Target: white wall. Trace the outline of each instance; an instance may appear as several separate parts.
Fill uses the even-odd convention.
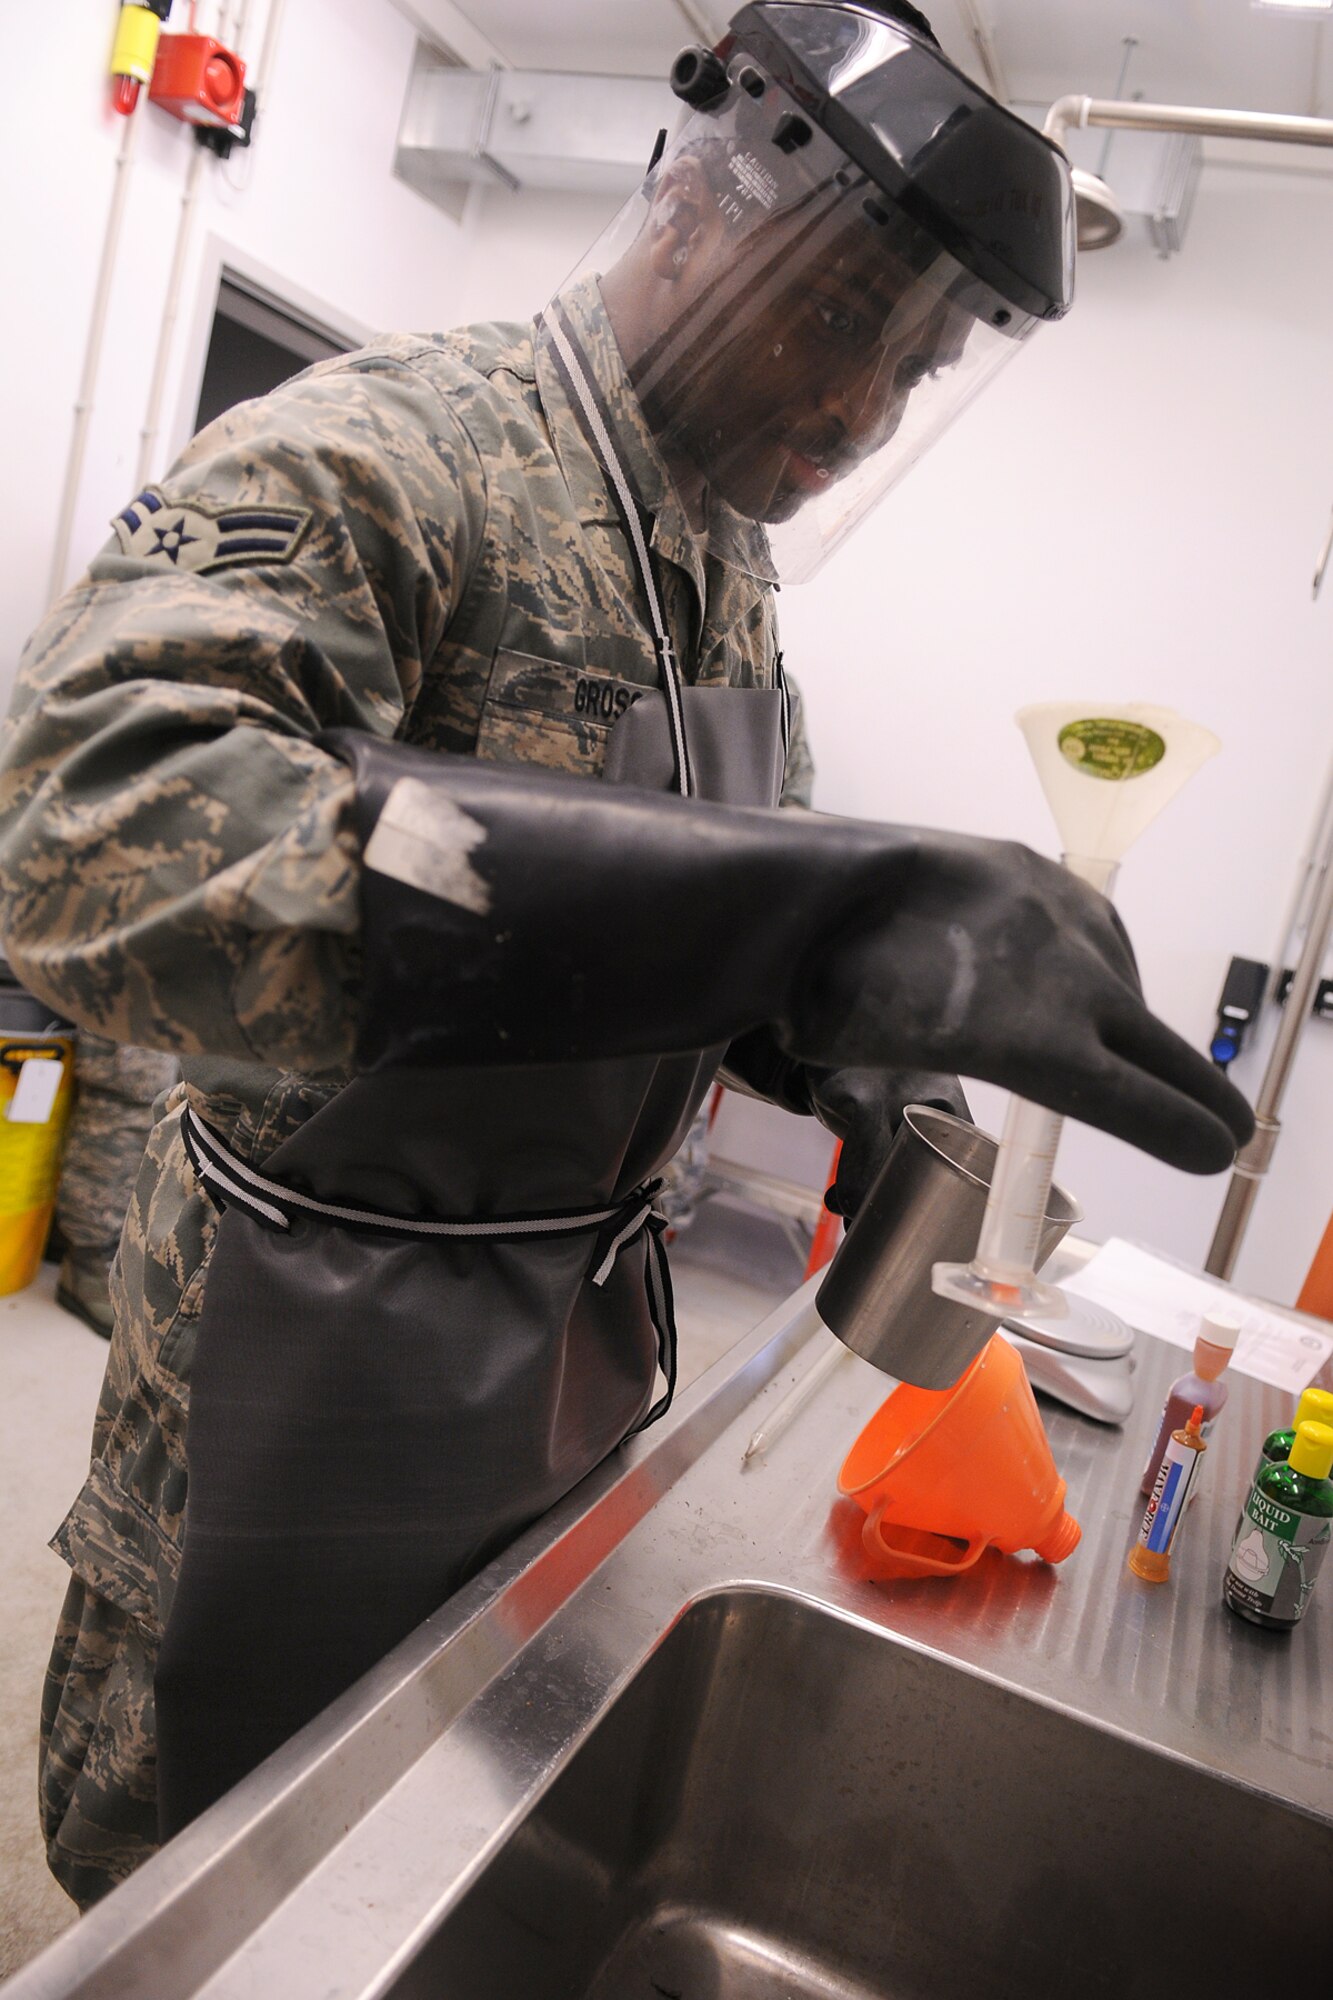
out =
[[[1311,605],[1310,576],[1333,489],[1333,180],[1207,169],[1183,253],[1169,263],[1128,244],[1081,261],[1076,309],[1037,338],[811,586],[783,600],[787,657],[807,686],[823,808],[1015,835],[1053,853],[1054,830],[1011,713],[1026,701],[1086,695],[1159,700],[1213,726],[1225,745],[1125,860],[1118,894],[1153,1005],[1185,1036],[1206,1047],[1218,989],[1231,953],[1270,959],[1333,747],[1333,600]],[[1291,1301],[1333,1206],[1333,1027],[1311,1024],[1284,1107],[1284,1136],[1236,1271],[1237,1282]],[[1206,1255],[1225,1182],[1190,1180],[1087,1130],[1069,1131],[1060,1173],[1083,1203],[1092,1235],[1131,1234],[1193,1261]],[[976,1090],[976,1114],[992,1127],[1002,1110],[996,1093]],[[1248,1051],[1235,1078],[1253,1093],[1262,1066]]]
[[[220,251],[245,267],[265,267],[349,327],[437,326],[455,319],[463,238],[459,227],[390,174],[415,34],[389,0],[287,0],[275,67],[252,151],[205,163],[173,366],[163,403],[164,433],[152,471],[160,473],[182,436],[197,395],[204,325],[213,303],[204,286]],[[0,675],[6,688],[22,641],[44,609],[48,567],[121,122],[109,107],[104,73],[116,7],[100,4],[35,10],[29,29],[24,78],[0,135],[5,185],[26,195],[6,204],[3,251],[20,307],[0,328],[0,413],[11,475],[3,501],[5,557],[0,582]],[[106,539],[110,517],[132,497],[146,394],[193,140],[187,129],[142,103],[125,229],[71,550],[71,577]],[[257,62],[269,0],[254,0],[243,55]],[[200,7],[200,27],[213,26],[217,9]]]
[[[1126,860],[1119,894],[1154,1006],[1183,1034],[1206,1046],[1218,987],[1231,953],[1270,957],[1333,744],[1333,596],[1312,607],[1308,576],[1333,495],[1333,179],[1208,167],[1182,256],[1166,264],[1134,244],[1082,260],[1076,311],[1037,338],[815,582],[782,598],[786,652],[807,693],[823,809],[1017,835],[1051,852],[1053,833],[1011,714],[1022,702],[1075,694],[1165,701],[1213,726],[1226,746]],[[546,298],[590,244],[612,204],[592,198],[490,194],[472,200],[461,229],[391,177],[390,163],[413,37],[388,0],[290,0],[268,112],[253,154],[208,182],[165,413],[174,433],[195,392],[205,273],[218,248],[266,267],[350,322],[418,326],[525,315]],[[99,75],[109,28],[91,10],[42,10],[27,85],[0,141],[10,182],[30,191],[5,217],[7,267],[20,278],[20,310],[0,336],[0,405],[9,451],[0,606],[5,675],[39,614],[116,138]],[[157,116],[146,122],[72,557],[77,569],[131,491],[138,426],[190,140]],[[1333,1027],[1311,1025],[1284,1111],[1285,1133],[1237,1270],[1241,1284],[1292,1299],[1333,1203]],[[1196,1262],[1206,1251],[1225,1183],[1190,1181],[1090,1132],[1068,1132],[1060,1172],[1083,1202],[1090,1234],[1128,1233]],[[976,1090],[981,1122],[998,1123],[999,1094]],[[1235,1074],[1252,1091],[1260,1058],[1247,1055]]]
[[[1182,1034],[1205,1049],[1230,955],[1271,959],[1333,749],[1333,594],[1312,605],[1309,576],[1333,497],[1333,227],[1333,177],[1207,167],[1183,254],[1167,263],[1134,242],[1081,261],[1075,311],[1036,338],[812,584],[783,593],[781,617],[786,657],[806,691],[822,810],[1016,836],[1055,853],[1055,833],[1012,714],[1027,701],[1082,696],[1160,701],[1210,725],[1225,745],[1125,860],[1118,894],[1153,1006]],[[1284,1135],[1237,1264],[1237,1283],[1292,1302],[1333,1206],[1333,1025],[1310,1023],[1283,1108]],[[1227,1181],[1183,1176],[1096,1132],[1070,1127],[1061,1150],[1060,1175],[1084,1205],[1090,1235],[1129,1234],[1197,1264],[1206,1256]],[[605,202],[495,194],[474,206],[462,307],[467,316],[515,317],[558,284],[602,227]],[[974,1112],[993,1130],[1003,1121],[1002,1093],[973,1084]],[[1255,1094],[1268,1038],[1234,1066],[1234,1080]]]

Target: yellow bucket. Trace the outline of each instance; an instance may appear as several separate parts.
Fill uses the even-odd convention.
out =
[[[75,1030],[30,1036],[0,1031],[0,1295],[18,1291],[30,1283],[38,1271],[54,1210],[63,1141],[73,1100]]]

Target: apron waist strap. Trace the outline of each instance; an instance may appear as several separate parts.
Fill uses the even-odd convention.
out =
[[[677,1337],[672,1289],[664,1240],[667,1220],[655,1204],[662,1185],[660,1178],[644,1182],[614,1205],[484,1219],[404,1217],[322,1201],[262,1174],[239,1159],[187,1104],[182,1117],[182,1139],[194,1169],[220,1210],[234,1203],[265,1227],[286,1232],[297,1215],[394,1236],[519,1242],[536,1237],[595,1234],[597,1239],[588,1275],[595,1287],[605,1284],[621,1250],[646,1230],[648,1234],[647,1286],[649,1310],[658,1339],[659,1364],[666,1379],[666,1391],[631,1435],[663,1416],[673,1398],[677,1364]]]

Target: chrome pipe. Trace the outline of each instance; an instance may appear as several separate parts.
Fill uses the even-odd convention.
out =
[[[1314,574],[1312,595],[1317,600],[1333,551],[1333,517],[1331,515],[1327,532],[1318,555]]]
[[[996,49],[993,34],[982,13],[977,0],[958,0],[960,14],[975,48],[990,92],[1002,105],[1009,105],[1013,99]]]
[[[695,4],[695,0],[673,0],[674,7],[703,46],[713,48],[720,38],[719,30],[710,20],[703,7]]]
[[[1287,115],[1099,99],[1071,93],[1053,102],[1043,126],[1044,134],[1062,147],[1068,129],[1094,127],[1176,133],[1204,137],[1222,137],[1333,146],[1333,120]]]
[[[1238,1157],[1204,1268],[1208,1274],[1229,1280],[1262,1181],[1269,1168],[1280,1132],[1279,1110],[1300,1038],[1305,1029],[1333,927],[1333,836],[1331,832],[1324,851],[1322,873],[1308,928],[1255,1104],[1256,1132]]]

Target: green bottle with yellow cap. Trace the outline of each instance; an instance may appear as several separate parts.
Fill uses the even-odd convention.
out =
[[[1267,1629],[1289,1630],[1303,1617],[1333,1532],[1333,1425],[1304,1421],[1298,1424],[1286,1464],[1267,1464],[1252,1485],[1234,1540],[1224,1581],[1224,1601],[1235,1613]]]
[[[1318,1388],[1307,1388],[1302,1394],[1290,1427],[1274,1430],[1265,1437],[1254,1475],[1255,1480],[1267,1464],[1286,1464],[1295,1439],[1296,1429],[1304,1421],[1333,1426],[1333,1392]]]

